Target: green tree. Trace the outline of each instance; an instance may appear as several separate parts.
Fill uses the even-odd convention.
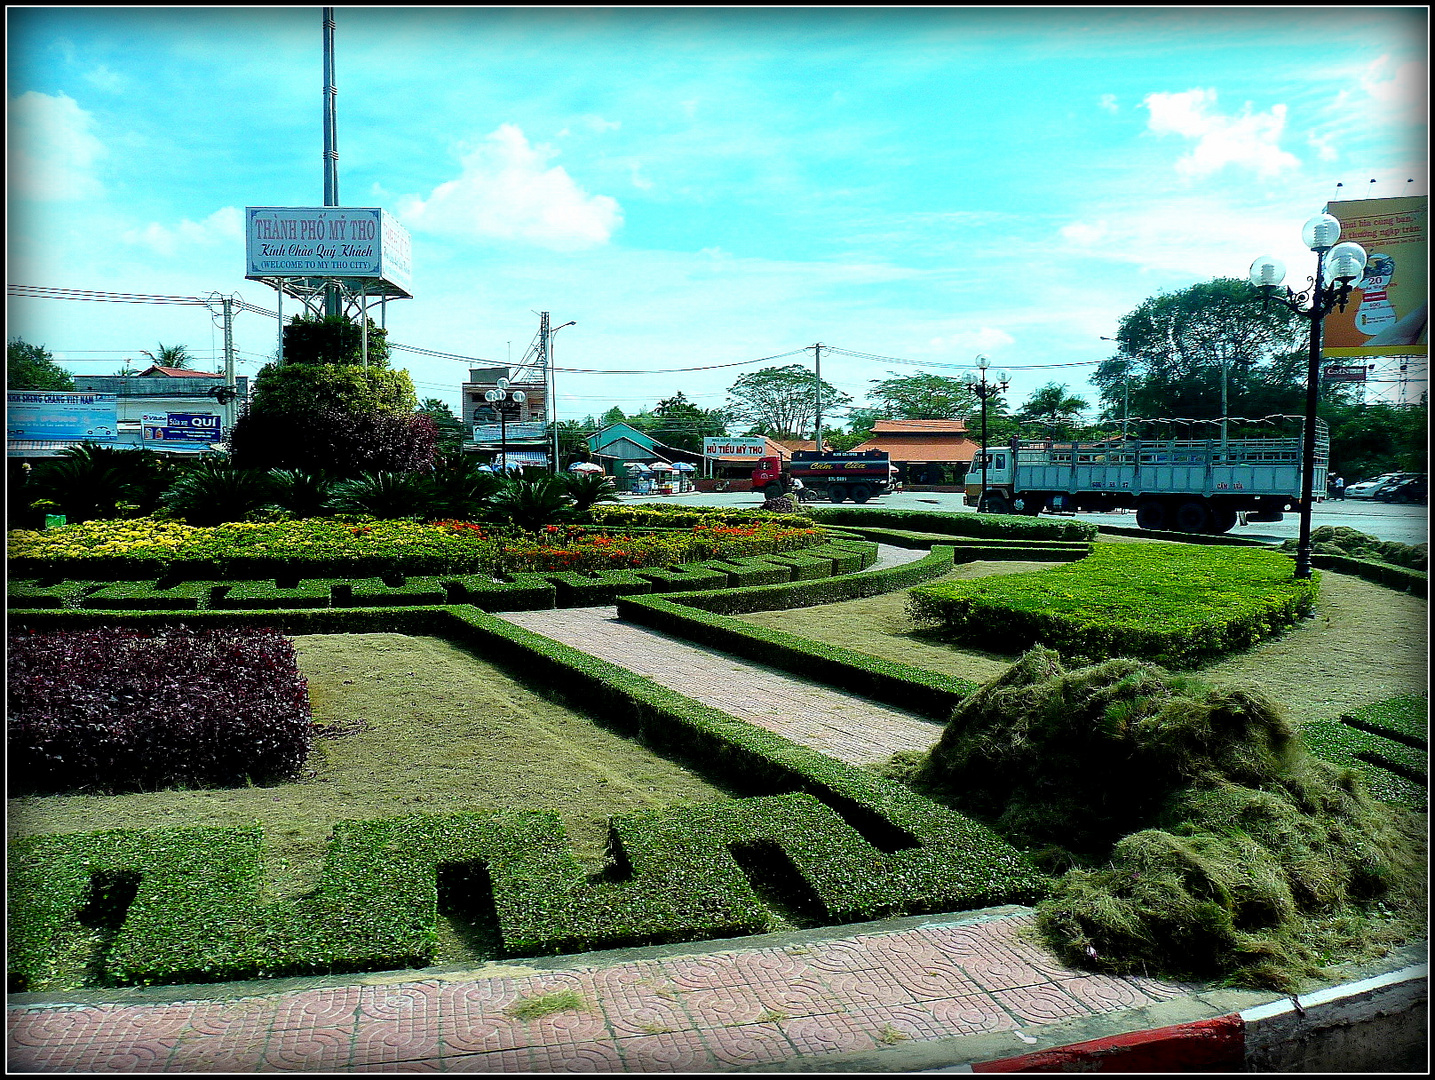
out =
[[[909,376],[899,376],[889,371],[890,378],[883,380],[871,380],[873,387],[868,395],[881,419],[957,419],[969,415],[977,400],[965,383],[958,379],[934,375],[922,372]]]
[[[748,425],[749,433],[783,439],[803,438],[812,430],[816,418],[818,381],[813,372],[798,364],[766,368],[741,376],[728,390],[729,404],[725,412],[736,423]],[[850,395],[838,390],[823,380],[820,385],[821,409],[824,417],[845,411],[853,403]]]
[[[1428,470],[1428,401],[1423,399],[1421,403],[1408,405],[1370,404],[1332,405],[1321,409],[1321,414],[1330,426],[1330,467],[1351,481],[1375,476],[1388,471],[1424,472]]]
[[[600,424],[604,427],[623,422],[627,420],[625,413],[620,407],[614,406],[603,413],[599,419]]]
[[[192,362],[192,358],[184,345],[166,346],[160,342],[155,352],[142,350],[141,355],[145,356],[154,365],[183,370],[189,369]]]
[[[1306,346],[1308,327],[1305,321],[1278,303],[1263,307],[1246,280],[1221,278],[1148,299],[1121,320],[1116,338],[1118,354],[1103,362],[1090,379],[1100,392],[1107,418],[1121,418],[1129,392],[1130,416],[1211,419],[1221,416],[1221,382],[1225,372],[1229,415],[1256,416],[1304,411],[1299,360]]]
[[[1040,434],[1048,437],[1069,439],[1076,435],[1075,421],[1078,415],[1089,407],[1086,399],[1069,393],[1066,384],[1051,382],[1043,385],[1032,393],[1015,414],[1015,420],[1040,425]]]
[[[74,382],[72,376],[57,364],[50,353],[41,346],[29,344],[19,337],[7,340],[6,390],[17,391],[25,390],[40,391],[74,391]]]
[[[464,424],[452,411],[448,404],[440,399],[431,397],[424,399],[417,410],[419,414],[428,416],[433,422],[438,432],[438,446],[441,451],[448,451],[460,449],[465,441],[467,434]]]
[[[648,434],[666,445],[698,453],[705,438],[726,435],[726,420],[721,410],[705,410],[691,403],[680,390],[674,397],[660,401],[643,429]]]

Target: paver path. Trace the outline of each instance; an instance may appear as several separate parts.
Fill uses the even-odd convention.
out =
[[[614,606],[495,614],[499,617],[647,677],[679,693],[849,763],[864,764],[880,761],[900,750],[927,750],[940,738],[942,725],[919,716],[746,661],[714,649],[693,645],[645,627],[619,620]]]

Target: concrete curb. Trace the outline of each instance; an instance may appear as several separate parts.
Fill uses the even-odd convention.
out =
[[[1402,1072],[1428,1072],[1428,965],[1422,964],[1314,992],[1302,999],[1295,996],[1213,1018],[1070,1044],[1027,1054],[929,1070],[933,1072]]]

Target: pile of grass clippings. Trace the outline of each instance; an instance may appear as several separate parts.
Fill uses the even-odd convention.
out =
[[[1384,541],[1372,536],[1347,527],[1319,526],[1311,532],[1311,550],[1318,554],[1327,554],[1374,561],[1408,568],[1423,572],[1428,571],[1428,544],[1409,545],[1393,541]],[[1281,544],[1281,551],[1293,553],[1297,550],[1297,540],[1289,539]]]
[[[1037,648],[957,707],[940,741],[924,759],[909,762],[909,781],[925,793],[991,822],[1006,837],[1029,848],[1048,869],[1066,871],[1038,910],[1038,925],[1053,947],[1068,960],[1112,972],[1223,980],[1232,984],[1289,990],[1333,960],[1376,951],[1416,919],[1423,903],[1424,840],[1416,819],[1368,797],[1357,774],[1311,757],[1277,705],[1250,690],[1215,688],[1139,661],[1120,659],[1066,671],[1054,651]]]

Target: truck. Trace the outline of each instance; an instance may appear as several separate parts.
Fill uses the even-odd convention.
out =
[[[1301,509],[1302,436],[1226,439],[1153,438],[1120,438],[1090,441],[1014,440],[977,457],[967,475],[964,503],[987,512],[1035,515],[1045,511],[1064,512],[1134,509],[1138,528],[1216,534],[1228,532],[1238,521],[1273,522],[1282,520],[1284,511]],[[1313,501],[1323,501],[1330,435],[1324,421],[1317,421]],[[985,499],[982,495],[982,464],[986,466]]]
[[[753,490],[762,492],[768,499],[791,493],[793,480],[800,479],[805,487],[837,504],[848,498],[859,504],[892,490],[894,472],[888,452],[877,450],[858,452],[824,452],[799,450],[793,452],[790,461],[785,463],[775,456],[761,457],[752,473]]]

